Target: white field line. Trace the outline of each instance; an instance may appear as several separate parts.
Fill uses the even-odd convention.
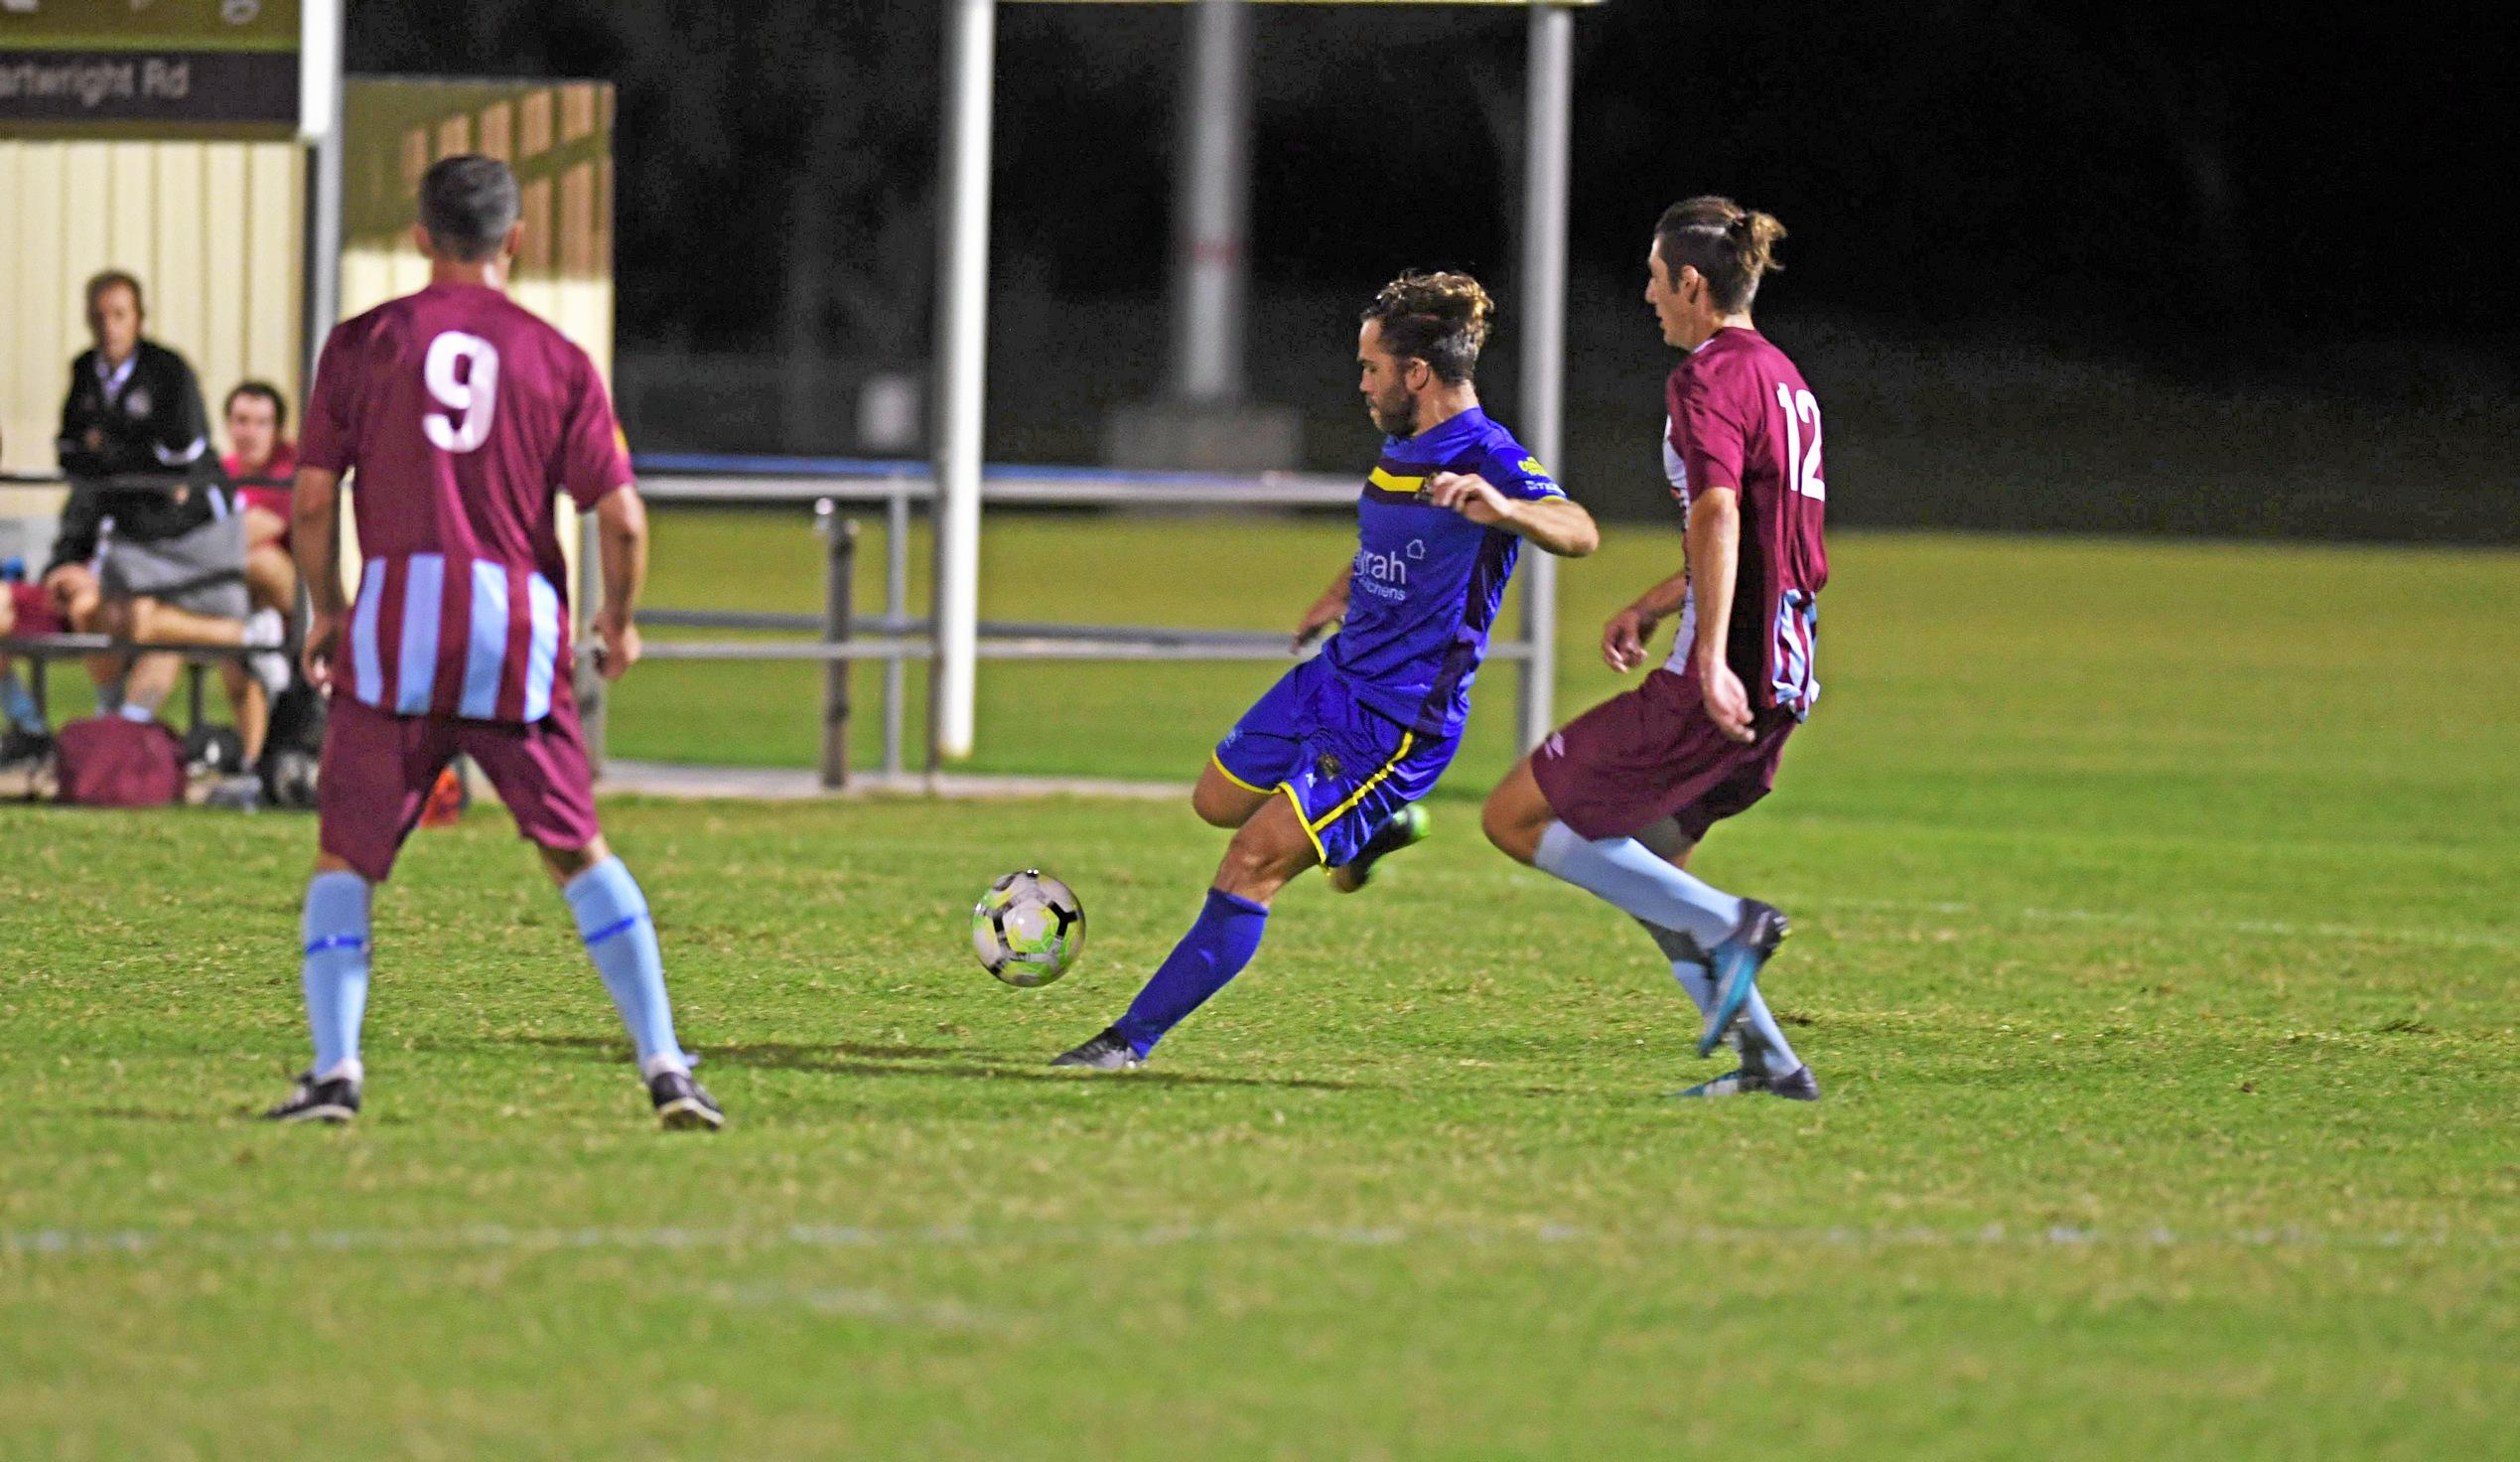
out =
[[[1850,909],[1888,913],[2022,919],[2028,922],[2085,924],[2168,933],[2190,931],[2242,934],[2290,940],[2331,940],[2440,945],[2445,947],[2520,950],[2520,932],[2362,926],[2344,924],[2152,915],[2140,911],[1977,905],[1965,902],[1884,900],[1825,896],[1808,901],[1809,907]]]
[[[819,1287],[799,1289],[777,1284],[729,1285],[717,1283],[695,1291],[701,1298],[730,1307],[778,1310],[801,1309],[814,1315],[959,1333],[1010,1333],[1022,1327],[1016,1318],[946,1300],[905,1300],[881,1290]]]
[[[184,1231],[43,1229],[0,1232],[0,1255],[24,1261],[55,1257],[227,1255],[251,1257],[344,1254],[507,1251],[735,1251],[749,1249],[902,1251],[1183,1246],[1197,1244],[1268,1244],[1334,1249],[1448,1245],[1560,1245],[1623,1241],[1636,1243],[1854,1249],[2048,1249],[2504,1252],[2520,1247],[2520,1236],[2398,1231],[2340,1232],[2292,1226],[2206,1231],[2163,1227],[2108,1229],[2063,1225],[1759,1227],[1684,1225],[1604,1230],[1546,1223],[1529,1225],[1248,1226],[1235,1224],[1061,1226],[987,1231],[956,1225],[893,1229],[815,1224],[758,1228],[517,1228],[492,1224],[417,1230],[331,1230],[226,1234]],[[835,1314],[852,1302],[844,1297],[831,1301]]]

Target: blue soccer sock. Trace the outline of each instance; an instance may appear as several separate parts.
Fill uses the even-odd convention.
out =
[[[1211,888],[1195,922],[1144,987],[1115,1026],[1142,1059],[1162,1037],[1222,988],[1251,961],[1261,942],[1269,912],[1266,905]]]
[[[315,1051],[313,1073],[320,1078],[344,1076],[360,1081],[359,1037],[370,976],[370,885],[355,872],[332,871],[317,874],[309,884],[302,923],[302,984]]]
[[[1732,935],[1741,918],[1742,900],[1712,887],[1660,857],[1632,837],[1588,840],[1555,819],[1545,829],[1534,858],[1534,866],[1596,895],[1648,925],[1686,935],[1709,951]]]
[[[1676,982],[1702,1015],[1712,1010],[1718,996],[1718,983],[1703,949],[1691,938],[1645,922],[1645,927],[1669,961]],[[1747,1059],[1757,1061],[1772,1076],[1789,1075],[1801,1065],[1763,997],[1754,987],[1746,1002],[1737,1031],[1741,1034]]]
[[[676,1039],[663,974],[661,952],[644,895],[620,858],[609,858],[573,878],[562,890],[587,949],[634,1043],[642,1076],[651,1077],[664,1070],[687,1070],[687,1061]]]
[[[10,724],[29,735],[44,735],[47,730],[45,720],[28,687],[5,662],[0,662],[0,715],[4,715]]]

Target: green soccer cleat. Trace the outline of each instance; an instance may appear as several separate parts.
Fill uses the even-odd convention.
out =
[[[1334,890],[1341,893],[1352,893],[1362,888],[1369,879],[1373,865],[1385,856],[1424,840],[1430,834],[1430,818],[1421,806],[1411,803],[1379,827],[1352,861],[1329,870],[1329,880]]]

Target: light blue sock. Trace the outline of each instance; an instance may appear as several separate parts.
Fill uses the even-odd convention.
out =
[[[6,663],[0,663],[0,713],[16,728],[31,735],[43,735],[47,729],[44,718],[30,690]]]
[[[370,885],[355,872],[334,871],[316,874],[309,884],[302,923],[302,984],[315,1051],[314,1072],[319,1078],[331,1075],[344,1063],[358,1061],[359,1036],[370,978]]]
[[[122,719],[138,724],[150,724],[157,719],[153,710],[136,702],[124,701],[116,712]]]
[[[1632,837],[1587,840],[1555,819],[1545,830],[1534,858],[1534,866],[1598,896],[1646,924],[1688,936],[1709,950],[1731,936],[1741,918],[1742,900],[1712,887],[1660,857]]]
[[[1781,1028],[1760,992],[1753,988],[1744,1006],[1740,1023],[1736,1028],[1742,1040],[1746,1057],[1755,1055],[1771,1077],[1789,1076],[1803,1064],[1786,1039]]]
[[[675,1036],[658,942],[643,893],[619,857],[611,857],[578,875],[562,889],[587,949],[633,1041],[643,1076],[665,1069],[685,1069],[688,1064]]]
[[[1645,922],[1645,928],[1669,961],[1675,980],[1703,1015],[1714,1007],[1719,986],[1702,948],[1692,938]],[[1774,1076],[1789,1075],[1801,1065],[1761,994],[1753,988],[1746,1004],[1738,1030],[1747,1053]]]

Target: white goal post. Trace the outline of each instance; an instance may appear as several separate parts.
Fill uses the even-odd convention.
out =
[[[991,133],[997,0],[946,0],[945,90],[941,149],[934,479],[936,483],[930,715],[930,761],[960,761],[974,750]],[[1561,457],[1574,10],[1604,3],[1600,0],[1006,0],[1010,3],[1456,5],[1522,8],[1529,11],[1528,116],[1519,314],[1523,338],[1518,433],[1542,460],[1555,466]],[[1530,647],[1522,670],[1517,725],[1519,747],[1536,746],[1552,729],[1557,563],[1551,555],[1533,552],[1525,559],[1522,632]]]

